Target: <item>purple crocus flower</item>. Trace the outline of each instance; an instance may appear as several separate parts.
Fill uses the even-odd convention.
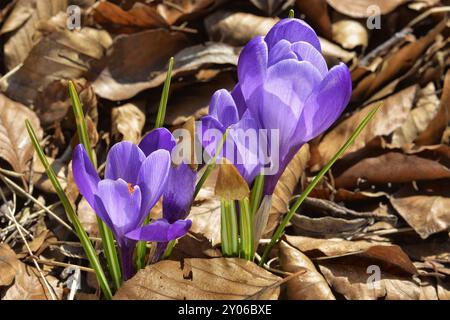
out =
[[[192,205],[197,175],[188,164],[183,162],[178,165],[172,165],[169,171],[166,185],[163,194],[163,219],[159,220],[160,224],[163,220],[167,225],[172,226],[168,232],[157,240],[152,240],[158,242],[156,252],[153,258],[153,262],[158,261],[161,257],[165,250],[169,241],[179,238],[185,235],[193,223],[189,220],[185,220],[189,213]],[[152,131],[143,138],[139,146],[147,156],[155,150],[162,149],[172,152],[176,145],[175,139],[168,129],[164,128],[160,128]],[[145,238],[146,229],[152,225],[144,226],[141,230],[127,235],[140,239]]]
[[[352,90],[351,78],[348,68],[342,63],[329,70],[322,54],[319,40],[313,29],[302,20],[289,18],[282,20],[273,27],[265,38],[260,36],[253,39],[247,44],[241,53],[238,65],[238,83],[231,94],[223,90],[217,97],[221,101],[212,100],[213,111],[208,118],[215,118],[219,124],[215,127],[226,127],[240,122],[245,117],[251,117],[256,121],[257,127],[268,130],[275,129],[279,134],[278,141],[272,141],[270,135],[266,136],[269,144],[279,143],[279,154],[270,156],[274,162],[276,157],[280,167],[276,174],[266,177],[265,194],[269,195],[273,193],[276,184],[284,170],[303,144],[315,138],[328,129],[342,113],[349,101]],[[206,119],[207,126],[213,126],[213,121]]]
[[[122,269],[125,280],[133,275],[133,253],[137,240],[156,241],[166,241],[178,238],[186,233],[190,226],[190,222],[182,221],[175,221],[171,223],[165,219],[161,219],[142,228],[142,224],[152,208],[164,193],[170,173],[171,161],[170,154],[167,150],[149,145],[141,145],[143,149],[129,142],[122,142],[113,146],[108,154],[105,173],[105,179],[101,180],[91,162],[83,146],[79,144],[75,149],[72,163],[74,179],[80,191],[97,214],[113,232],[121,253]],[[163,146],[170,143],[162,133],[159,137],[159,145]],[[150,151],[146,155],[143,150]]]

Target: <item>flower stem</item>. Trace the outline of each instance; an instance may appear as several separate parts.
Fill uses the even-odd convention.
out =
[[[264,181],[264,176],[260,174],[255,179],[252,190],[251,195],[250,206],[251,204],[251,213],[254,217],[261,203],[262,197],[263,199]]]
[[[254,247],[253,234],[254,227],[253,226],[253,216],[250,210],[250,204],[248,198],[244,198],[243,200],[238,200],[240,212],[240,224],[241,246],[241,258],[251,261],[253,261],[255,251]]]
[[[229,202],[223,199],[221,199],[221,247],[223,256],[227,257],[231,257],[232,255],[232,251],[231,236],[230,231],[231,233],[231,227],[229,224],[229,219],[227,219],[229,212]]]
[[[40,160],[45,168],[48,177],[57,193],[58,196],[65,209],[70,220],[74,227],[76,233],[80,240],[91,266],[94,270],[101,289],[105,298],[109,300],[112,299],[112,293],[99,259],[95,250],[86,232],[83,228],[67,196],[59,182],[53,169],[48,162],[36,136],[33,128],[28,120],[26,120],[26,126],[29,136]]]
[[[290,9],[288,16],[290,18],[294,18],[295,16],[295,11],[292,9]]]
[[[116,290],[122,285],[122,276],[116,248],[114,242],[114,238],[111,231],[101,219],[97,218],[98,225],[103,247],[109,270],[111,276]],[[95,168],[97,167],[97,163],[94,151],[91,145],[89,137],[85,118],[81,102],[73,82],[69,81],[69,93],[71,100],[76,121],[78,137],[85,148],[92,163]]]
[[[208,165],[205,171],[198,182],[194,193],[193,199],[195,199],[209,176],[215,167],[217,162],[217,159],[221,152],[226,140],[228,135],[229,130],[228,128],[222,137],[222,138],[214,156],[212,160],[211,158],[211,163],[209,164]]]
[[[309,194],[315,187],[321,179],[329,170],[334,164],[344,153],[353,143],[357,137],[370,121],[381,106],[381,104],[372,110],[363,120],[356,129],[351,136],[346,142],[321,171],[319,173],[307,187],[291,208],[278,227],[275,233],[270,242],[265,249],[264,253],[259,263],[260,266],[264,265],[268,258],[271,250],[281,237],[286,227],[290,220],[295,214],[302,203],[307,197]]]

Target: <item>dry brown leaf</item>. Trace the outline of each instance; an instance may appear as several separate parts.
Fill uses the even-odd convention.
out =
[[[25,264],[20,262],[16,270],[15,280],[13,285],[7,289],[2,299],[5,300],[52,300],[52,296],[44,282],[38,270]],[[62,299],[63,290],[59,285],[59,280],[50,275],[44,275],[55,296],[58,300]]]
[[[410,299],[417,300],[420,295],[420,284],[416,283],[411,276],[417,274],[417,270],[408,257],[398,246],[379,245],[375,245],[363,252],[351,255],[318,261],[319,266],[322,273],[333,288],[348,299],[368,300],[382,298],[389,300]],[[380,277],[379,281],[373,276],[378,268]]]
[[[0,287],[4,286],[8,286],[12,284],[14,280],[16,275],[16,271],[19,267],[20,262],[17,257],[14,251],[6,244],[0,243]]]
[[[250,192],[249,187],[247,183],[237,170],[235,166],[228,161],[225,163],[219,165],[219,170],[215,188],[215,195],[228,201],[233,200],[241,200],[249,196]]]
[[[191,258],[215,258],[222,257],[221,250],[213,247],[211,243],[206,237],[191,232],[182,238],[178,239],[173,252],[170,257],[171,260],[181,261],[182,259]]]
[[[381,65],[374,68],[374,72],[370,73],[360,81],[358,83],[354,88],[351,101],[357,102],[366,100],[386,85],[395,79],[410,71],[415,64],[426,51],[428,47],[432,44],[445,27],[445,20],[425,35],[417,40],[413,40],[397,50],[393,49],[389,50],[388,55],[379,59]]]
[[[432,234],[446,230],[450,227],[450,194],[443,195],[435,194],[431,192],[427,194],[426,190],[418,194],[418,192],[408,186],[393,195],[391,199],[391,203],[393,206],[412,228],[424,239],[425,239]]]
[[[297,0],[296,2],[300,12],[306,15],[306,19],[319,34],[323,36],[328,40],[332,40],[332,27],[329,15],[328,14],[328,9],[326,0]]]
[[[112,109],[111,113],[112,123],[111,133],[114,138],[119,141],[122,140],[130,141],[136,144],[140,142],[141,138],[141,134],[145,124],[145,101],[138,101],[134,103],[129,103]]]
[[[411,155],[406,155],[395,152],[391,152],[377,157],[363,159],[356,164],[347,169],[335,179],[335,184],[337,187],[350,189],[356,187],[361,184],[366,183],[370,185],[375,185],[391,183],[403,183],[421,180],[430,180],[450,178],[450,169],[442,165],[438,162]]]
[[[432,121],[428,125],[427,127],[416,140],[415,143],[419,145],[427,145],[439,143],[441,142],[441,138],[450,120],[450,69],[445,76],[443,91],[441,99],[439,110]]]
[[[111,40],[109,34],[105,31],[88,28],[83,28],[79,31],[71,31],[64,29],[59,29],[44,36],[41,41],[37,44],[33,48],[21,67],[4,79],[1,84],[2,89],[9,97],[27,105],[34,104],[40,92],[44,91],[50,84],[56,80],[65,79],[79,79],[86,75],[91,63],[98,60],[104,56],[106,49],[110,44]]]
[[[208,9],[218,1],[216,0],[173,0],[169,2],[171,3],[165,2],[157,5],[157,10],[160,16],[161,16],[171,25],[184,21],[189,20],[194,17],[202,13]]]
[[[144,300],[152,300],[157,299],[169,300],[173,299],[180,300],[234,300],[247,298],[276,283],[281,279],[253,263],[236,258],[217,258],[213,259],[186,259],[182,262],[176,261],[162,261],[138,272],[135,277],[125,283],[117,292],[114,299],[119,300],[133,299]],[[279,295],[279,287],[269,289],[262,293],[260,299],[277,299]]]
[[[167,64],[170,57],[174,55],[174,64],[173,77],[194,73],[204,66],[225,65],[237,65],[237,49],[224,44],[210,43],[203,45],[198,45],[181,50],[187,46],[188,42],[186,35],[180,32],[170,32],[164,29],[156,29],[129,35],[121,35],[116,37],[110,53],[107,59],[107,66],[95,80],[93,86],[97,94],[104,98],[116,101],[130,98],[142,91],[161,85],[166,77]],[[140,43],[159,43],[159,46],[141,46]],[[137,48],[130,53],[129,47]]]
[[[84,197],[83,197],[79,203],[77,209],[77,214],[79,218],[80,222],[83,227],[84,230],[92,237],[97,237],[99,234],[98,225],[98,221],[97,216],[95,212],[89,204]]]
[[[437,114],[439,107],[439,100],[436,94],[434,83],[429,83],[426,87],[422,89],[418,95],[416,106],[410,113],[403,125],[393,132],[391,143],[388,145],[393,148],[397,147],[401,147],[413,142],[418,137],[420,133],[424,131],[430,122]]]
[[[371,12],[370,7],[375,6],[380,10],[380,14],[387,14],[391,12],[401,5],[412,0],[357,0],[359,1],[351,0],[327,0],[328,4],[336,10],[341,13],[348,16],[356,18],[366,18],[370,16],[374,15],[373,10]]]
[[[397,93],[386,99],[378,112],[356,139],[354,143],[349,147],[344,155],[354,152],[362,148],[374,138],[380,136],[386,136],[390,134],[398,128],[402,126],[408,117],[418,90],[418,86],[412,86]],[[336,154],[339,149],[352,134],[363,119],[374,107],[380,105],[380,102],[376,102],[355,113],[349,118],[340,123],[325,136],[321,142],[318,148],[321,157],[319,166],[322,167]]]
[[[272,197],[272,206],[269,215],[267,226],[264,232],[267,235],[273,232],[277,227],[279,222],[284,214],[288,212],[289,208],[289,203],[291,199],[303,173],[307,166],[310,156],[309,144],[305,144],[296,155],[286,168],[277,184]]]
[[[68,6],[68,0],[19,0],[0,31],[0,35],[13,32],[9,37],[4,47],[5,57],[5,65],[9,71],[23,62],[24,62],[34,45],[35,45],[37,29],[39,22],[47,20],[54,16],[58,13],[66,10]]]
[[[332,30],[333,36],[333,40],[340,44],[343,48],[351,50],[358,47],[365,48],[368,46],[368,33],[365,27],[360,23],[354,20],[340,20],[340,21],[333,23]]]
[[[336,300],[331,290],[323,276],[319,273],[311,260],[302,253],[282,240],[279,245],[279,257],[281,269],[287,272],[295,273],[305,268],[306,273],[300,275],[287,282],[287,296],[289,300]]]
[[[202,235],[212,242],[212,246],[218,245],[221,241],[221,206],[220,199],[214,195],[214,185],[217,175],[217,170],[214,170],[210,176],[194,202],[189,215],[186,219],[192,220],[192,226],[190,230],[193,233]]]
[[[93,9],[92,13],[95,21],[107,29],[117,33],[132,33],[142,29],[147,29],[167,26],[167,23],[164,18],[160,16],[155,7],[143,4],[144,3],[135,3],[134,5],[130,10],[126,11],[112,2],[99,2]]]
[[[286,236],[286,241],[291,245],[296,248],[310,257],[319,257],[326,256],[328,257],[345,255],[346,254],[353,253],[366,250],[375,245],[367,241],[361,240],[355,241],[351,241],[340,239],[320,239],[301,236]]]
[[[57,194],[51,182],[48,178],[45,168],[40,160],[36,159],[33,163],[33,183],[36,188],[41,191],[48,193]],[[60,160],[47,157],[47,159],[56,174],[57,178],[63,189],[65,189],[67,185],[67,180],[68,168],[67,164]]]
[[[262,17],[247,13],[239,12],[234,13],[225,11],[216,11],[205,19],[205,26],[211,40],[223,42],[235,46],[244,46],[248,41],[256,36],[265,36],[272,27],[277,23],[278,19],[267,17]]]
[[[16,172],[23,173],[26,169],[26,165],[33,155],[34,149],[32,144],[28,136],[25,125],[25,120],[29,120],[35,131],[39,140],[42,138],[42,131],[39,120],[33,111],[22,105],[9,99],[4,95],[0,94],[0,157],[8,162]]]

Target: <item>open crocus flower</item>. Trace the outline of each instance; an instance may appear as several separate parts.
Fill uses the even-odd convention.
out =
[[[222,126],[227,126],[231,123],[237,123],[245,117],[252,117],[261,129],[278,130],[278,141],[271,141],[271,134],[267,137],[269,146],[275,142],[279,145],[279,153],[270,155],[273,161],[277,161],[279,165],[278,173],[266,177],[265,194],[269,195],[273,193],[276,183],[286,167],[303,144],[318,136],[330,127],[342,113],[349,101],[352,89],[351,77],[348,68],[342,63],[329,70],[322,54],[319,40],[313,29],[302,20],[289,18],[282,20],[273,27],[265,38],[260,36],[253,39],[245,47],[240,56],[238,66],[238,83],[231,94],[225,91],[220,92],[220,101],[211,102],[222,108],[214,112],[222,117],[218,119]],[[227,114],[233,114],[232,118]]]
[[[105,179],[101,181],[83,146],[79,144],[75,149],[73,159],[73,171],[74,179],[80,191],[97,214],[113,232],[121,253],[122,269],[125,279],[131,277],[133,270],[133,254],[137,240],[156,241],[169,241],[185,234],[190,226],[190,222],[178,221],[171,223],[165,219],[158,220],[146,226],[141,226],[152,208],[164,193],[170,173],[171,161],[170,153],[164,148],[155,147],[151,145],[142,145],[143,149],[150,152],[146,153],[139,147],[129,142],[122,142],[113,146],[108,154],[105,172]],[[163,146],[171,142],[162,134],[159,139],[159,144]]]
[[[189,213],[192,205],[194,192],[195,192],[196,174],[187,163],[183,162],[177,166],[172,165],[169,172],[166,186],[163,193],[163,219],[157,221],[160,225],[163,221],[170,227],[165,234],[161,233],[161,237],[157,240],[151,241],[158,241],[157,249],[152,262],[158,261],[161,257],[165,250],[169,241],[179,238],[185,235],[193,223],[189,220],[185,220]],[[163,149],[171,152],[177,144],[172,134],[165,128],[160,128],[152,131],[143,138],[139,146],[144,152],[147,155],[151,154],[154,150]],[[147,231],[155,222],[127,235],[139,239],[145,239]],[[153,237],[155,233],[150,230],[149,235]]]

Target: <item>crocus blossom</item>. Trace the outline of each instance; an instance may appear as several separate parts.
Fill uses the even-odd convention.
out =
[[[153,263],[160,259],[166,248],[169,241],[179,238],[185,235],[189,229],[192,223],[190,220],[185,220],[189,213],[192,205],[197,175],[187,163],[183,162],[177,166],[173,165],[170,168],[166,186],[163,193],[163,218],[159,221],[166,221],[171,228],[164,236],[157,240],[153,240],[158,242],[156,253],[153,258]],[[139,146],[147,156],[158,149],[163,149],[172,152],[176,145],[175,137],[165,128],[160,128],[152,131],[143,138]],[[149,226],[144,226],[141,231],[141,234],[136,233],[131,235],[140,239],[145,238],[146,230]],[[152,235],[151,229],[149,234]]]
[[[240,56],[238,66],[238,83],[232,92],[221,90],[214,95],[210,105],[210,115],[203,119],[203,127],[220,129],[230,128],[230,133],[234,128],[250,121],[256,129],[278,130],[277,141],[271,140],[271,135],[267,136],[268,146],[277,142],[279,152],[270,156],[272,162],[277,161],[279,165],[278,171],[274,174],[266,177],[265,194],[269,195],[273,193],[276,183],[286,167],[304,143],[318,136],[330,127],[342,113],[349,101],[352,89],[351,77],[348,68],[342,63],[329,70],[322,54],[319,40],[313,29],[302,20],[290,18],[282,20],[273,27],[266,37],[256,37],[245,46]],[[264,161],[258,161],[260,168],[253,168],[257,173],[261,168]],[[210,141],[203,139],[203,146],[209,145]],[[244,178],[247,173],[245,169],[240,171]],[[254,173],[246,180],[250,183]]]
[[[133,253],[137,240],[156,241],[169,241],[184,235],[190,227],[190,221],[185,221],[161,219],[146,226],[142,226],[151,209],[165,192],[171,169],[171,157],[165,146],[171,144],[171,139],[163,132],[155,132],[156,145],[144,144],[139,147],[129,142],[122,142],[114,145],[108,153],[104,179],[101,180],[82,145],[78,145],[74,152],[72,163],[74,179],[80,191],[99,217],[103,220],[113,233],[120,250],[122,263],[122,271],[126,280],[133,274]]]

